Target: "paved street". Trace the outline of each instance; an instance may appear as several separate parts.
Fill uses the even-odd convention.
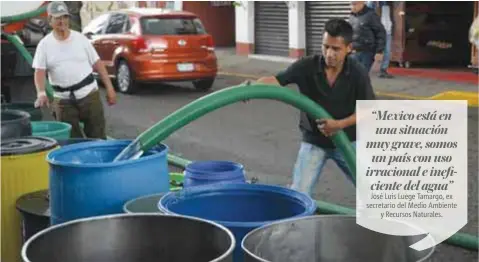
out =
[[[246,165],[248,177],[258,177],[261,182],[273,184],[286,185],[291,182],[291,172],[298,148],[299,134],[297,127],[298,111],[294,108],[276,101],[264,100],[253,100],[248,104],[238,103],[215,111],[191,123],[169,137],[165,142],[170,148],[172,152],[192,160],[203,160],[220,159],[236,161]],[[120,105],[108,111],[107,115],[112,136],[132,138],[177,109],[204,94],[192,89],[189,84],[170,86],[147,86],[136,96],[120,96]],[[355,207],[355,189],[331,161],[326,167],[313,198],[351,207]],[[462,231],[477,234],[477,169],[477,137],[478,115],[476,109],[471,109],[469,116],[469,223]],[[462,249],[446,245],[439,245],[437,254],[429,261],[477,261],[477,252],[467,252]],[[215,85],[214,90],[241,83],[244,79],[232,77],[220,77]]]
[[[273,184],[286,185],[291,182],[291,172],[296,156],[300,135],[298,131],[298,110],[289,106],[272,100],[254,100],[247,104],[237,103],[211,113],[188,125],[168,138],[165,142],[173,153],[192,160],[201,160],[222,159],[236,161],[246,165],[248,177],[258,177],[261,182]],[[172,112],[207,93],[194,90],[191,84],[178,83],[173,85],[160,84],[143,86],[137,95],[118,95],[118,105],[106,109],[110,137],[133,138]],[[478,235],[477,213],[478,193],[477,183],[478,165],[478,117],[477,108],[469,108],[468,127],[469,149],[468,153],[469,167],[469,223],[460,231]],[[355,189],[333,163],[328,163],[314,195],[318,199],[355,208]],[[479,254],[441,243],[430,261],[477,261]],[[217,78],[213,91],[241,83],[246,78],[229,75],[222,75]],[[26,88],[32,79],[20,79],[15,87],[23,90],[15,95],[13,99],[32,97],[33,87]],[[375,88],[383,90],[386,88],[376,82]],[[236,70],[242,69],[237,65]],[[231,70],[235,65],[230,65]]]

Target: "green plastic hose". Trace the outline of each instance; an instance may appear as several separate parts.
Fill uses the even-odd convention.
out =
[[[31,55],[21,42],[16,36],[8,34],[4,34],[8,41],[14,45],[18,50],[22,56],[26,59],[29,64],[32,65],[33,61],[33,59]],[[50,84],[46,78],[46,88],[45,86],[47,96],[51,101],[53,98],[53,90]]]
[[[464,248],[469,250],[473,250],[477,251],[479,247],[479,237],[469,234],[457,232],[445,241],[447,244]],[[318,213],[323,215],[330,214],[345,215],[349,215],[356,216],[356,210],[354,209],[331,203],[323,201],[317,200]],[[186,168],[186,165],[192,162],[191,160],[184,159],[178,156],[173,155],[169,154],[168,159],[169,163],[181,168]]]
[[[458,232],[448,238],[445,242],[451,245],[458,246],[466,249],[473,250],[478,250],[479,244],[479,237],[469,234],[462,233]],[[330,214],[351,215],[356,215],[356,210],[349,208],[321,201],[317,201],[318,211],[321,214]]]
[[[168,163],[180,168],[186,168],[186,166],[190,164],[192,161],[184,159],[174,155],[170,154],[169,153],[167,157],[168,159]]]
[[[1,17],[1,22],[2,24],[7,23],[13,23],[18,22],[29,19],[39,16],[47,11],[47,5],[44,5],[35,10],[25,13],[17,15]]]
[[[139,149],[145,152],[165,139],[174,132],[193,121],[206,114],[217,109],[236,102],[253,99],[267,99],[278,100],[291,105],[307,113],[317,119],[326,118],[332,118],[322,107],[307,97],[295,91],[285,88],[269,85],[251,85],[247,86],[235,86],[224,89],[202,97],[190,103],[171,114],[138,136],[134,142],[119,155],[118,159],[122,159],[123,155],[128,151],[135,153],[134,151]],[[344,157],[348,167],[351,172],[351,177],[354,182],[356,181],[356,155],[349,139],[343,131],[338,131],[332,138],[333,142],[340,151]]]

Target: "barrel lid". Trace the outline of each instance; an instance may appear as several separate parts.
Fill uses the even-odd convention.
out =
[[[51,138],[45,137],[32,136],[28,137],[13,138],[1,141],[1,145],[0,150],[2,156],[11,155],[17,155],[24,154],[35,153],[47,150],[54,148],[58,144],[56,140]]]
[[[49,194],[49,190],[42,190],[23,195],[17,199],[16,206],[18,210],[24,213],[32,214],[34,215],[46,217],[50,217]]]

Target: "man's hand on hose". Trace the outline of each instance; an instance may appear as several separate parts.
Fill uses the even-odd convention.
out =
[[[333,119],[318,119],[320,120],[316,120],[316,122],[318,125],[318,129],[327,137],[329,137],[333,135],[338,131],[343,128],[342,123],[341,121]]]
[[[241,84],[241,85],[248,86],[252,84],[253,82],[253,80],[247,80],[242,83]],[[248,99],[246,99],[242,101],[244,102],[242,103],[247,103],[251,100]]]
[[[45,92],[44,91],[42,92],[38,92],[37,94],[37,98],[35,102],[35,106],[36,108],[45,107],[45,106],[48,107],[50,106],[49,100]]]
[[[375,54],[374,60],[377,62],[382,62],[383,58],[384,58],[384,54],[380,53],[376,53],[378,54]]]

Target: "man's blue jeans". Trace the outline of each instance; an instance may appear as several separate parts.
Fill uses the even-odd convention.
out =
[[[323,167],[328,159],[332,159],[352,183],[350,172],[344,159],[339,149],[323,149],[314,145],[302,141],[298,155],[297,160],[294,168],[292,189],[301,192],[311,195],[322,172]],[[356,149],[356,142],[352,142],[352,146]]]
[[[382,70],[380,71],[387,71],[388,68],[390,63],[391,55],[392,36],[391,34],[386,34],[386,41],[383,58],[380,69]]]
[[[356,59],[366,68],[367,72],[369,72],[374,62],[374,55],[376,55],[372,52],[364,51],[358,51],[354,53],[350,56]]]

